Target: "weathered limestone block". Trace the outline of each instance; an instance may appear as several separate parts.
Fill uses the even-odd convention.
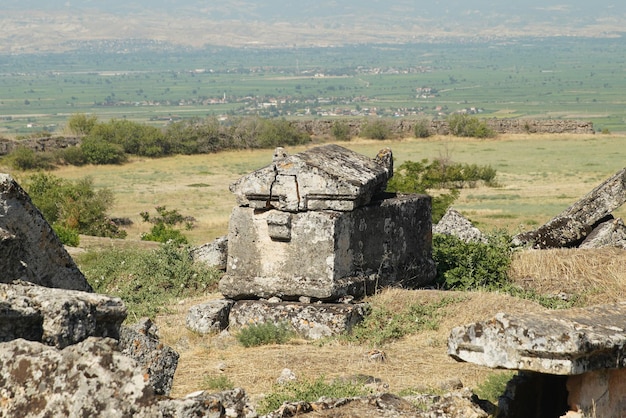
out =
[[[502,368],[533,371],[556,375],[573,375],[595,370],[621,368],[626,366],[626,301],[614,304],[600,305],[582,309],[574,309],[550,312],[550,314],[529,312],[523,315],[515,316],[500,312],[492,319],[452,329],[448,341],[448,353],[455,359],[495,368]]]
[[[626,369],[610,369],[608,370],[599,370],[586,373],[579,375],[569,376],[566,385],[568,396],[568,404],[572,410],[586,412],[586,416],[609,417],[622,417],[626,416]]]
[[[595,188],[585,196],[556,217],[537,229],[519,234],[514,237],[514,242],[519,245],[530,244],[537,248],[549,248],[574,247],[581,243],[591,232],[597,224],[610,215],[612,211],[623,205],[626,201],[626,168],[624,168]]]
[[[201,334],[206,334],[219,332],[227,328],[229,324],[229,317],[230,311],[235,301],[224,299],[217,299],[193,306],[189,310],[186,319],[186,327]]]
[[[379,200],[349,212],[331,211],[309,211],[289,214],[290,238],[271,236],[268,219],[277,222],[274,214],[285,214],[274,210],[260,210],[247,207],[234,207],[230,222],[227,272],[219,283],[221,293],[232,299],[248,299],[278,297],[284,300],[297,300],[301,296],[332,302],[346,295],[359,296],[373,293],[377,287],[398,285],[409,288],[428,284],[435,278],[435,266],[432,260],[431,201],[428,195],[408,195]]]
[[[380,158],[381,163],[362,155],[337,145],[330,144],[307,150],[301,153],[289,156],[281,151],[276,153],[273,164],[245,176],[231,185],[230,190],[236,195],[238,204],[258,209],[274,208],[279,210],[292,212],[312,210],[330,210],[349,211],[368,203],[375,194],[385,189],[387,181],[393,174],[393,169],[389,165],[390,158]]]
[[[151,389],[140,372],[135,361],[116,351],[117,340],[91,338],[61,350],[35,342],[19,339],[0,344],[0,408],[0,416],[25,417],[63,416],[68,417],[131,417],[156,417],[161,416]]]
[[[227,265],[227,256],[228,240],[227,236],[217,237],[214,241],[195,248],[190,252],[195,262],[200,262],[210,267],[213,267],[221,270],[225,270]]]
[[[229,321],[231,326],[239,327],[252,324],[271,322],[278,324],[283,323],[289,324],[303,337],[314,339],[350,332],[353,327],[364,319],[370,309],[368,304],[310,304],[295,302],[286,302],[272,303],[264,301],[249,301],[239,301],[234,304],[230,312]]]
[[[253,418],[258,416],[252,407],[248,406],[248,399],[242,388],[215,394],[203,392],[193,394],[181,399],[170,399],[156,395],[138,363],[133,359],[117,351],[117,341],[109,338],[90,338],[61,350],[40,343],[18,339],[0,345],[0,416],[15,417],[90,417],[180,418],[205,417]]]
[[[120,325],[126,317],[126,309],[120,299],[93,293],[49,288],[28,284],[8,284],[0,283],[0,342],[21,338],[41,342],[61,348],[77,343],[91,336],[118,338]]]
[[[449,208],[437,224],[433,226],[433,233],[452,235],[466,242],[485,242],[486,239],[482,232],[477,228],[466,218],[459,212],[452,208]]]
[[[120,336],[119,345],[122,353],[132,358],[138,362],[145,376],[148,376],[149,382],[156,395],[168,395],[171,389],[179,358],[179,354],[171,348],[162,344],[159,339],[157,326],[150,319],[146,318],[142,318],[139,322],[130,326],[123,326],[120,331]]]
[[[604,222],[597,226],[579,246],[579,248],[593,248],[614,247],[626,249],[626,226],[621,218],[617,218]]]
[[[9,283],[17,279],[31,282],[42,286],[91,292],[93,290],[38,209],[33,204],[27,194],[12,177],[6,174],[0,173],[0,272],[0,282]]]

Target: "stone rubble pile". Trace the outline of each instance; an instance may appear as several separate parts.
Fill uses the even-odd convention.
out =
[[[0,175],[0,416],[15,417],[65,416],[70,417],[96,416],[101,417],[189,418],[198,416],[251,418],[258,416],[249,405],[244,391],[240,389],[214,394],[200,392],[181,399],[168,399],[179,354],[159,342],[156,327],[147,319],[131,327],[121,326],[126,317],[126,309],[120,299],[94,293],[84,277],[39,211],[22,188],[7,174]]]

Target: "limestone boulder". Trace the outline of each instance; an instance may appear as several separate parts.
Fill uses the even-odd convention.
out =
[[[626,167],[603,182],[560,214],[537,229],[516,235],[513,240],[515,245],[530,245],[534,247],[543,249],[548,248],[575,247],[584,241],[597,225],[608,219],[613,211],[623,205],[626,201]]]
[[[186,319],[186,327],[201,334],[217,333],[227,328],[229,324],[229,313],[235,301],[224,299],[217,299],[193,306],[189,310]]]
[[[453,208],[449,208],[437,224],[433,225],[433,233],[452,235],[466,242],[486,242],[486,238],[482,232],[477,228],[465,217],[459,212]]]
[[[552,311],[549,315],[539,312],[530,312],[520,315],[498,313],[491,319],[453,329],[448,340],[448,354],[459,361],[464,361],[495,368],[531,371],[554,375],[574,375],[601,369],[622,368],[626,366],[626,302],[560,311]]]
[[[223,236],[217,238],[211,242],[202,245],[195,248],[190,252],[195,262],[202,263],[210,267],[213,267],[222,270],[226,270],[228,249],[228,240],[227,236]]]
[[[16,284],[8,284],[0,283],[0,342],[21,338],[40,342],[60,348],[75,344],[92,336],[118,338],[121,324],[126,317],[126,309],[121,299],[93,293],[42,287],[23,282]]]
[[[149,383],[157,395],[168,395],[172,386],[175,372],[178,364],[179,354],[171,348],[162,344],[159,339],[157,326],[148,318],[142,318],[136,323],[130,326],[122,326],[120,333],[120,338],[119,343],[122,353],[136,360],[141,368],[144,376],[148,376]]]
[[[598,225],[580,245],[579,248],[594,248],[613,247],[626,249],[626,226],[621,218],[609,220]]]
[[[93,290],[50,226],[33,203],[28,195],[10,175],[0,173],[0,272],[0,282],[9,283],[15,280],[22,280],[48,287],[92,292]]]
[[[231,326],[237,327],[268,322],[279,324],[283,323],[289,325],[300,335],[306,338],[314,339],[346,333],[351,331],[354,326],[361,322],[370,311],[369,305],[364,303],[358,304],[331,304],[327,303],[315,304],[295,302],[283,302],[273,303],[266,301],[258,301],[247,300],[236,302],[230,311],[229,322]]]

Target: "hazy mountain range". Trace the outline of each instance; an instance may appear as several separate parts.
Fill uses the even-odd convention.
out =
[[[395,43],[460,39],[464,40],[504,38],[524,36],[620,36],[626,25],[626,2],[619,0],[574,1],[542,0],[526,0],[522,2],[511,2],[504,0],[440,0],[426,1],[404,0],[388,1],[322,0],[301,2],[273,0],[255,1],[143,0],[3,0],[0,22],[0,52],[28,52],[72,49],[80,42],[132,39],[142,39],[189,47],[210,45],[249,46],[324,46],[351,43]]]

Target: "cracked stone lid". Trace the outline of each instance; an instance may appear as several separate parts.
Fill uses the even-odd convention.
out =
[[[284,211],[293,212],[312,210],[327,210],[349,211],[369,203],[375,194],[385,190],[388,179],[393,175],[392,152],[387,148],[380,151],[376,157],[372,159],[338,145],[331,144],[313,148],[294,155],[287,155],[281,147],[275,150],[272,164],[244,176],[231,185],[230,189],[236,196],[239,205],[262,209],[272,208]]]

